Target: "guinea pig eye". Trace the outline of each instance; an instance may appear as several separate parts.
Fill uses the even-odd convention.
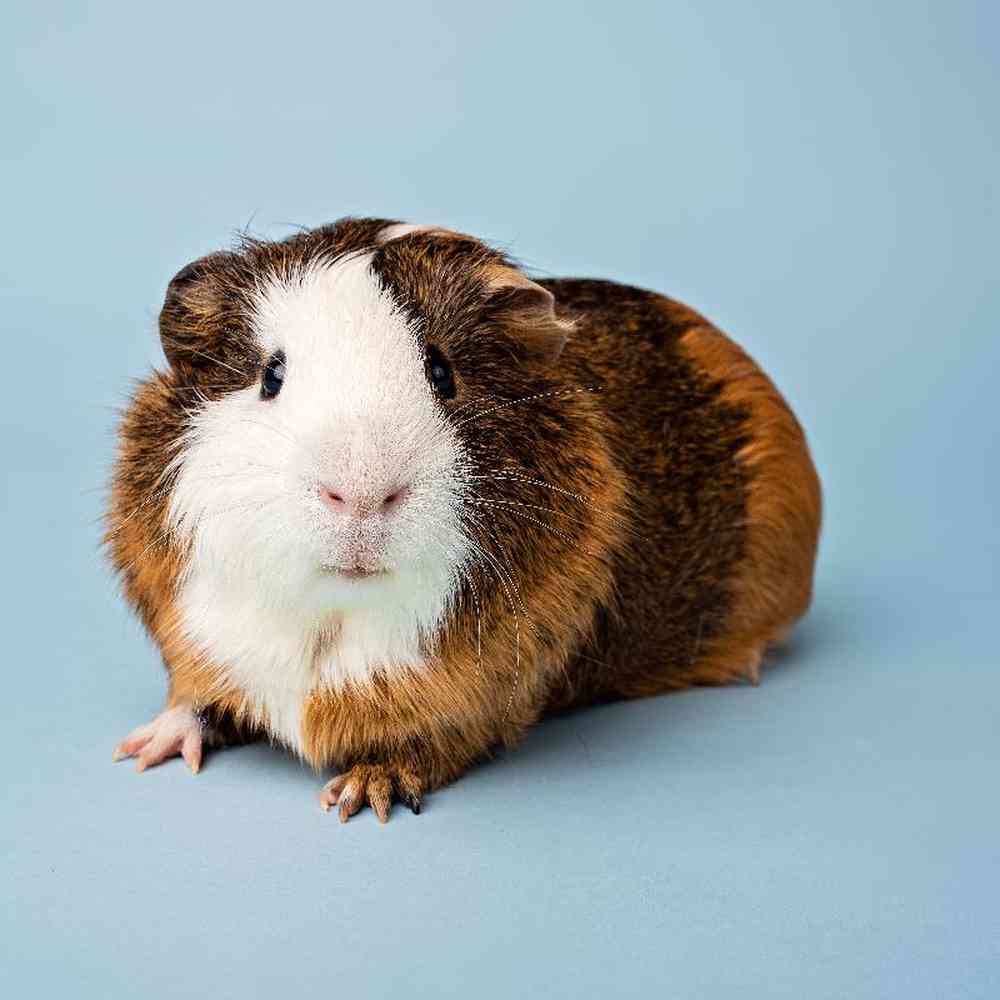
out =
[[[279,350],[270,357],[264,369],[261,381],[261,398],[266,399],[274,398],[281,390],[286,375],[286,364],[284,351]]]
[[[443,399],[451,399],[457,394],[451,364],[437,347],[431,346],[427,351],[425,366],[427,377],[434,391]]]

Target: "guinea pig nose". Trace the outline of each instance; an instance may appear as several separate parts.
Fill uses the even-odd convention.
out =
[[[355,517],[363,518],[373,514],[388,514],[400,506],[409,493],[409,488],[405,486],[398,487],[388,493],[381,491],[366,492],[362,494],[356,491],[350,491],[336,484],[320,483],[317,491],[323,503],[330,509],[338,513]]]
[[[403,486],[396,489],[382,499],[381,508],[382,512],[387,512],[400,506],[406,498],[409,493],[408,487]]]
[[[319,489],[319,493],[322,500],[327,506],[336,511],[345,513],[348,509],[348,505],[344,498],[343,494],[338,488],[324,484],[320,484]]]

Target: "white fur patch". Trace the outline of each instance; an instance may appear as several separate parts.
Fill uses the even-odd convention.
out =
[[[192,547],[182,584],[178,602],[184,631],[245,694],[274,736],[300,749],[302,704],[311,690],[369,683],[373,674],[420,670],[470,549],[457,517],[463,492],[464,458],[456,435],[441,413],[426,380],[421,346],[407,318],[370,269],[371,255],[360,255],[314,266],[290,280],[265,282],[257,293],[255,333],[265,357],[280,349],[286,356],[286,378],[278,397],[264,401],[258,384],[205,404],[194,420],[177,462],[178,474],[171,501],[171,524]],[[409,492],[396,509],[358,519],[334,512],[320,498],[321,483],[376,502],[403,487]],[[331,569],[360,565],[380,574],[352,581]]]

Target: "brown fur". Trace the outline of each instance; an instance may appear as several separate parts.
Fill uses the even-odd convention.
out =
[[[380,244],[386,220],[345,220],[279,243],[246,242],[237,252],[213,255],[182,271],[168,291],[160,327],[171,368],[143,382],[124,418],[108,523],[108,543],[130,599],[161,649],[170,677],[169,704],[187,704],[241,726],[249,722],[241,692],[223,686],[218,668],[190,646],[176,617],[174,596],[186,553],[164,529],[170,482],[165,470],[181,439],[198,392],[210,398],[255,382],[263,365],[248,329],[249,288],[261,273],[291,273],[313,260],[362,249],[374,251],[373,270],[418,323],[425,342],[443,352],[454,366],[457,396],[442,403],[481,479],[464,527],[483,552],[470,569],[428,667],[403,679],[377,675],[370,686],[312,693],[303,717],[304,755],[316,767],[334,766],[355,776],[338,785],[344,819],[367,799],[383,816],[387,787],[414,806],[423,792],[452,780],[496,745],[513,745],[542,713],[593,700],[634,696],[754,674],[764,649],[808,607],[820,515],[819,486],[800,427],[774,386],[739,348],[688,308],[652,293],[599,281],[527,281],[504,256],[461,234],[425,230]],[[316,645],[329,647],[337,636],[319,636]]]

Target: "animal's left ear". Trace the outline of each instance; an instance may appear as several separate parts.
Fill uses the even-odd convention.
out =
[[[505,266],[491,269],[486,281],[489,295],[486,308],[489,318],[503,324],[519,342],[528,358],[544,365],[553,363],[559,356],[573,327],[573,321],[556,316],[555,297],[552,292],[528,278],[515,268]]]

